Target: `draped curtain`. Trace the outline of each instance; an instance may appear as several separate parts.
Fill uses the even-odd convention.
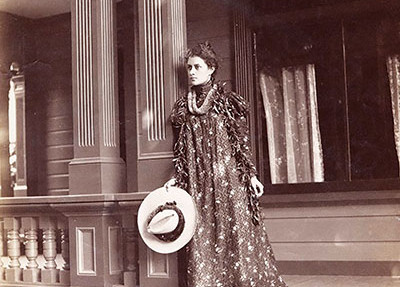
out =
[[[324,178],[323,156],[318,118],[318,111],[316,91],[315,72],[314,64],[282,68],[278,73],[260,72],[260,85],[266,117],[271,178],[272,183],[323,182]]]
[[[390,87],[391,95],[392,107],[394,127],[394,137],[397,154],[400,169],[400,55],[392,55],[387,58],[387,67]]]

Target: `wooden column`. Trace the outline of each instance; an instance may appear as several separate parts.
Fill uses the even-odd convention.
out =
[[[25,130],[26,126],[25,119],[25,80],[23,75],[17,75],[12,77],[10,81],[9,102],[8,107],[9,111],[9,143],[10,165],[11,185],[12,183],[13,196],[26,196],[28,188],[27,183],[26,156],[26,134]]]
[[[162,185],[173,173],[172,157],[173,136],[169,118],[172,107],[178,96],[187,90],[187,79],[181,74],[184,67],[184,52],[186,48],[186,34],[185,1],[181,0],[139,0],[139,24],[140,84],[140,90],[137,95],[138,115],[138,190],[151,190]],[[153,170],[157,170],[156,177]]]
[[[0,197],[7,197],[12,196],[12,193],[10,181],[9,155],[8,120],[8,98],[10,78],[0,74],[0,126],[2,130],[0,134]]]
[[[256,89],[254,85],[255,81],[255,54],[253,33],[251,29],[250,29],[248,17],[252,14],[250,10],[251,5],[248,0],[240,0],[236,3],[237,7],[234,11],[234,33],[235,75],[235,89],[237,93],[241,95],[249,102],[250,108],[250,116],[248,117],[248,121],[251,138],[253,157],[254,163],[258,163],[258,171],[261,179],[263,176],[263,169],[255,158],[259,158],[257,146],[261,146],[263,143],[261,138],[257,136],[257,98],[255,97]]]
[[[173,175],[173,135],[169,117],[173,104],[177,98],[187,92],[187,84],[184,60],[184,53],[186,49],[186,9],[184,0],[138,0],[139,28],[140,78],[140,92],[137,97],[138,113],[138,191],[152,190],[160,186]],[[165,255],[156,253],[147,248],[141,240],[139,240],[139,280],[141,286],[178,286],[177,261],[176,254]]]
[[[73,0],[72,5],[72,31],[73,53],[73,86],[74,158],[70,164],[70,194],[120,193],[124,192],[126,183],[125,174],[125,164],[120,157],[117,79],[116,26],[115,0]]]

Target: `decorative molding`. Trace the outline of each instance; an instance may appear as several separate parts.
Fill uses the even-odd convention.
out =
[[[114,26],[113,1],[105,0],[100,0],[100,15],[101,41],[100,45],[101,49],[101,93],[103,100],[103,120],[104,142],[104,146],[109,147],[116,147],[117,145],[116,109],[115,88],[115,77],[114,73],[115,69],[114,58],[114,34],[113,30]]]
[[[81,147],[85,147],[94,146],[95,142],[94,121],[94,105],[93,101],[94,97],[93,92],[93,55],[92,22],[92,0],[76,0],[76,44],[77,82],[78,131],[78,145]]]
[[[76,227],[76,247],[77,269],[77,275],[84,276],[96,276],[96,255],[95,232],[95,227]]]
[[[250,108],[250,114],[248,118],[248,124],[251,137],[251,148],[253,152],[253,159],[257,164],[260,178],[264,177],[263,159],[263,155],[258,154],[262,149],[257,147],[261,147],[263,143],[257,133],[257,103],[254,96],[255,90],[254,56],[255,47],[254,46],[253,34],[246,19],[246,10],[249,6],[246,0],[241,0],[237,3],[239,8],[234,11],[234,44],[235,66],[235,79],[236,85],[235,89],[237,93],[241,95],[249,102]],[[256,157],[258,157],[259,161],[256,161]]]
[[[236,88],[236,92],[242,95],[249,101],[251,100],[251,96],[254,91],[253,79],[254,75],[253,76],[252,34],[249,28],[248,28],[244,14],[242,10],[234,12],[234,40],[235,62],[235,70]]]
[[[185,92],[187,86],[180,85],[180,80],[186,79],[186,70],[184,70],[184,54],[186,50],[187,41],[186,38],[186,13],[182,13],[182,11],[186,11],[185,2],[184,0],[176,0],[171,2],[171,6],[172,30],[173,34],[171,38],[172,38],[172,71],[177,75],[172,77],[173,78],[172,85],[172,104],[176,101],[179,95]]]
[[[159,159],[174,158],[174,154],[173,151],[169,151],[167,152],[154,152],[150,153],[143,152],[139,154],[138,160],[150,160]]]
[[[148,0],[143,2],[144,6],[143,12],[144,14],[144,40],[145,76],[146,109],[147,113],[146,117],[147,137],[149,141],[161,141],[166,139],[166,121],[165,106],[164,73],[163,37],[162,16],[162,7],[161,0]]]
[[[155,252],[148,248],[147,249],[147,277],[152,278],[170,278],[169,258],[168,254],[160,254]]]

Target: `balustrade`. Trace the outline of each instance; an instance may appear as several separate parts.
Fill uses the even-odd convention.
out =
[[[73,196],[31,197],[21,198],[0,198],[0,286],[8,287],[15,286],[91,286],[96,277],[102,281],[108,268],[112,276],[116,274],[119,279],[106,286],[115,286],[136,287],[138,283],[138,235],[135,216],[138,207],[145,194],[126,194],[122,196],[114,195],[105,196],[101,195],[86,195],[83,204],[81,196],[78,200]],[[110,219],[110,227],[97,230],[99,221],[93,224],[85,219],[92,214],[99,217],[105,216]],[[77,264],[79,260],[89,260],[87,254],[94,254],[98,257],[109,258],[110,266],[100,270],[98,261],[88,262]],[[90,266],[93,265],[93,274],[83,274],[79,284],[75,284],[78,266]],[[82,241],[84,254],[81,258],[79,251],[76,235],[79,230],[94,232],[83,235]],[[88,242],[85,236],[93,234],[92,246],[87,246]],[[109,230],[113,233],[104,237],[106,241],[101,242],[102,233]],[[111,236],[116,234],[116,227],[123,236]],[[102,211],[98,213],[98,206],[102,206]],[[110,237],[115,242],[108,242]],[[123,265],[118,267],[119,260]],[[94,203],[90,198],[95,198]],[[117,250],[118,256],[114,257]],[[104,259],[99,260],[104,263]]]

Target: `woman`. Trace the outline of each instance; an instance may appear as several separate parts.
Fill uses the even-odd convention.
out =
[[[205,42],[188,50],[186,57],[187,69],[191,87],[188,95],[178,99],[171,114],[172,123],[180,132],[174,149],[175,155],[175,177],[166,183],[166,186],[177,185],[188,191],[196,202],[198,210],[197,232],[187,247],[187,286],[196,287],[214,286],[233,287],[257,286],[268,287],[286,286],[276,269],[274,256],[261,220],[259,220],[258,199],[263,193],[263,186],[257,178],[255,168],[251,160],[250,144],[246,119],[248,107],[244,99],[238,95],[225,89],[224,84],[214,82],[214,77],[218,67],[217,57],[209,43]]]

